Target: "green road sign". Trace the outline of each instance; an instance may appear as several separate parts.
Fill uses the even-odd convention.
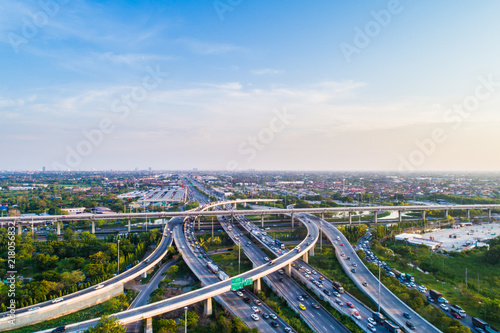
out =
[[[247,278],[249,279],[245,279],[244,282],[244,286],[252,285],[253,283],[253,279],[251,278]]]
[[[243,287],[243,280],[240,276],[239,278],[235,278],[231,279],[231,290],[235,290],[242,289]]]

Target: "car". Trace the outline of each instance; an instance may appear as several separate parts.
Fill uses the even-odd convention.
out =
[[[270,266],[274,264],[274,263],[275,262],[271,261],[267,264]]]
[[[29,311],[34,311],[40,309],[39,305],[38,307],[33,307],[28,310]]]
[[[454,312],[452,312],[452,316],[456,318],[457,319],[461,319],[462,318],[458,313]]]
[[[319,276],[319,280],[323,281],[326,279],[322,276]]]
[[[343,305],[342,301],[338,298],[336,298],[335,301],[339,306],[342,306]]]
[[[340,243],[340,246],[344,246],[344,243]]]
[[[440,304],[440,308],[445,311],[448,311],[449,308],[448,307],[446,304]]]
[[[406,326],[412,330],[415,330],[415,328],[414,324],[409,321],[406,321]]]
[[[361,284],[366,287],[368,285],[366,281]]]
[[[312,303],[311,306],[316,309],[320,309],[320,305],[317,303]]]
[[[265,261],[269,261],[271,260],[267,257],[265,257],[264,259]]]
[[[318,273],[314,270],[312,270],[312,274],[315,275]]]
[[[286,333],[293,332],[291,328],[289,327],[285,327],[285,329],[284,329]]]
[[[270,318],[272,318],[273,320],[277,320],[277,316],[273,313],[271,313],[269,314]]]
[[[331,296],[331,292],[327,289],[323,289],[323,291],[327,296]]]
[[[354,269],[351,269],[352,274],[353,273],[356,273],[356,269],[352,268]]]
[[[334,289],[333,294],[335,297],[340,297],[340,294],[336,291]]]
[[[258,299],[254,299],[254,303],[259,306],[261,305],[261,301]]]
[[[343,253],[340,255],[343,257],[346,255]]]
[[[300,301],[304,301],[304,298],[302,296],[298,296],[298,300]]]
[[[57,298],[53,300],[52,301],[53,304],[58,303],[64,300],[63,299],[61,296],[61,298]]]
[[[251,318],[255,321],[258,321],[259,319],[259,317],[254,313],[255,314],[251,314]]]
[[[375,320],[372,318],[370,317],[367,319],[370,324],[375,325],[377,324]]]
[[[309,295],[304,293],[303,295],[302,293],[302,297],[305,299],[308,299],[309,297]]]
[[[275,327],[275,328],[279,326],[279,325],[276,321],[272,321],[271,324],[271,326]]]
[[[278,281],[283,282],[284,280],[284,278],[282,277],[278,279],[280,280]]]
[[[354,263],[353,262],[352,267],[357,267],[357,265],[358,264]]]
[[[347,257],[346,260],[351,260],[351,258],[349,257]]]
[[[66,332],[66,326],[60,326],[50,332],[53,333]]]
[[[260,312],[260,310],[257,306],[253,306],[251,307],[254,312],[256,313]]]
[[[307,278],[309,278],[309,274],[305,273],[304,276]]]
[[[303,266],[301,265],[297,266],[299,267],[299,270],[303,268]],[[292,265],[295,265],[293,262]]]
[[[270,317],[268,313],[264,313],[263,312],[262,317],[264,317],[264,319],[269,319]]]
[[[95,289],[96,290],[100,289],[104,287],[104,284],[100,284],[96,286]]]
[[[301,303],[299,303],[299,308],[302,310],[306,310],[306,307]]]
[[[243,297],[243,293],[242,292],[238,290],[236,293],[239,297]]]
[[[358,320],[361,320],[362,319],[358,311],[356,310],[355,309],[352,313],[352,316]]]
[[[411,319],[411,315],[409,313],[403,312],[403,316],[408,319]]]
[[[367,327],[370,331],[375,332],[376,332],[376,328],[375,327],[372,323],[368,323]]]
[[[250,301],[251,301],[249,297],[244,297],[243,300],[245,303],[250,303]]]
[[[434,300],[431,296],[427,296],[427,301],[430,302],[434,302]]]
[[[346,305],[351,308],[354,308],[354,305],[350,302],[346,302]]]

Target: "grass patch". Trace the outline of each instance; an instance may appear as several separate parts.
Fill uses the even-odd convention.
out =
[[[213,261],[223,270],[230,276],[234,276],[239,275],[238,270],[238,246],[234,244],[232,252],[226,253],[214,254],[210,256]],[[252,269],[253,265],[249,259],[245,256],[243,249],[241,249],[241,274]]]

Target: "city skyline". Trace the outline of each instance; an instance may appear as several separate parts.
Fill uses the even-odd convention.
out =
[[[468,4],[397,1],[379,1],[361,4],[327,3],[287,3],[241,2],[235,6],[223,1],[170,3],[155,1],[140,3],[130,1],[117,5],[110,2],[82,1],[75,2],[51,1],[36,3],[5,1],[1,12],[0,41],[3,80],[0,86],[0,113],[4,125],[0,138],[5,157],[0,162],[1,170],[91,170],[175,169],[226,170],[258,170],[495,171],[500,159],[494,152],[499,138],[500,75],[497,63],[500,47],[493,42],[500,27],[496,17],[500,4],[492,2]]]

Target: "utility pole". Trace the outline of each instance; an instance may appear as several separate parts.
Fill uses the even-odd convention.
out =
[[[239,248],[238,263],[238,274],[241,274],[240,270],[241,264],[241,238],[239,238],[239,243],[238,241]]]
[[[468,286],[467,279],[467,268],[465,268],[465,280],[466,288]]]
[[[320,236],[320,255],[322,255],[322,235],[323,223],[324,222],[320,221],[321,226],[320,233],[321,231]]]
[[[214,218],[212,215],[212,242],[214,238]]]
[[[185,313],[185,333],[187,333],[187,313],[188,307],[186,307],[188,306],[184,307]]]

